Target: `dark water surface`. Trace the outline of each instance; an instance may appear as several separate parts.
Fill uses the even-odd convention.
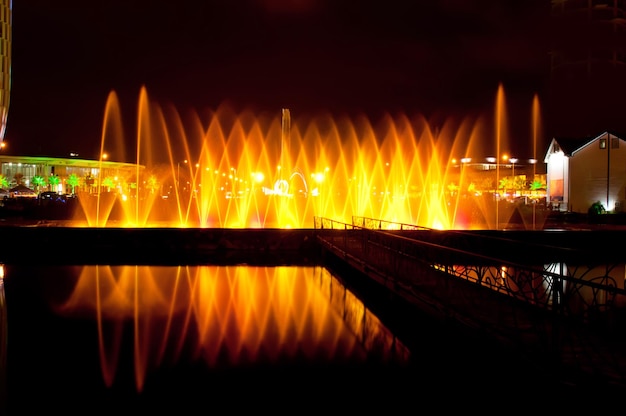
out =
[[[442,409],[456,407],[455,398],[492,396],[484,405],[519,393],[520,387],[532,395],[540,395],[551,385],[539,375],[492,345],[467,338],[381,292],[359,297],[329,270],[318,266],[37,266],[4,266],[1,306],[3,347],[2,412],[9,414],[88,414],[136,411],[172,411],[176,414],[220,414],[242,411],[272,411],[282,413],[306,413],[312,410],[402,409],[436,403]]]

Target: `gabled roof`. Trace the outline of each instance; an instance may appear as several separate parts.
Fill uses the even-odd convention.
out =
[[[589,137],[575,138],[567,137],[553,138],[551,141],[546,154],[546,164],[549,155],[554,152],[561,151],[568,157],[582,148],[604,137],[610,136],[620,138],[622,137],[612,132],[606,131],[599,135],[594,137]]]

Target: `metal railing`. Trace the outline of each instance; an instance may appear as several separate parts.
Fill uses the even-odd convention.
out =
[[[480,285],[508,296],[547,309],[557,309],[563,314],[587,320],[590,314],[626,305],[626,290],[624,286],[624,265],[617,262],[598,264],[596,259],[581,260],[585,255],[582,251],[487,236],[474,237],[476,241],[482,241],[475,251],[457,248],[459,244],[452,244],[453,239],[448,232],[439,233],[443,238],[418,239],[415,234],[406,235],[387,232],[398,230],[433,230],[423,227],[408,227],[404,224],[388,227],[394,223],[354,216],[353,224],[348,224],[327,219],[316,219],[316,228],[338,230],[360,230],[365,232],[357,235],[344,235],[339,239],[332,239],[338,248],[364,259],[382,273],[404,281],[413,274],[413,266],[428,266],[445,273]],[[478,247],[488,247],[495,244],[513,253],[532,249],[541,253],[530,262],[524,263],[486,255],[479,252]],[[463,233],[453,231],[457,238],[468,244]],[[576,265],[569,265],[566,260],[575,258],[579,261]]]
[[[354,217],[352,225],[320,217],[315,219],[317,238],[321,245],[342,259],[402,296],[463,320],[470,325],[484,329],[501,338],[523,343],[525,348],[541,346],[539,350],[552,354],[557,351],[563,360],[576,357],[576,366],[585,367],[585,360],[581,358],[581,350],[589,351],[589,345],[595,345],[612,364],[608,372],[626,382],[626,360],[621,359],[626,333],[623,319],[626,315],[626,291],[624,287],[624,264],[586,256],[584,251],[481,235],[433,230],[359,217]],[[527,263],[513,260],[522,257],[513,255],[510,259],[485,255],[491,246],[499,252],[533,249],[541,254]],[[588,353],[587,368],[598,370],[597,353]],[[607,352],[605,341],[608,337],[617,342],[614,353]],[[465,248],[468,244],[477,248],[472,251]]]

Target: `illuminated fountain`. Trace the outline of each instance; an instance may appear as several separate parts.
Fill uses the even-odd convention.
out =
[[[150,101],[146,89],[142,88],[138,101],[135,149],[126,149],[120,107],[113,91],[107,100],[102,131],[101,154],[108,153],[111,160],[136,163],[136,169],[122,177],[95,177],[95,192],[78,196],[87,226],[100,227],[119,226],[132,227],[310,228],[316,216],[349,223],[354,215],[441,229],[491,229],[506,224],[513,211],[509,208],[500,208],[502,172],[498,160],[508,148],[504,93],[500,86],[496,103],[496,124],[485,118],[455,120],[451,118],[434,128],[424,116],[388,116],[375,126],[367,117],[333,117],[329,114],[292,120],[289,109],[275,115],[255,114],[249,111],[235,112],[226,104],[207,114],[194,113],[186,120],[173,108],[164,108]],[[496,147],[496,164],[483,166],[496,169],[478,179],[468,165],[455,160],[471,161],[475,167],[493,151],[494,143]]]

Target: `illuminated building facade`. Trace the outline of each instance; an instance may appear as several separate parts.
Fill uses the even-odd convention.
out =
[[[44,157],[14,156],[0,155],[0,189],[9,189],[21,185],[34,189],[38,188],[37,191],[53,191],[61,194],[65,193],[86,192],[91,193],[100,191],[96,186],[107,177],[120,179],[131,178],[137,174],[137,164],[92,160]],[[76,177],[78,185],[74,187],[69,183],[72,176]],[[36,176],[44,180],[44,185],[38,186],[35,180]],[[52,177],[56,177],[60,180],[53,185]],[[143,172],[144,166],[139,166]]]
[[[553,139],[546,154],[545,162],[547,166],[547,197],[553,209],[585,214],[594,203],[600,203],[608,212],[623,212],[625,205],[626,186],[624,182],[626,175],[626,141],[611,132],[605,132],[597,136],[581,139]]]
[[[551,137],[592,137],[600,131],[612,131],[626,134],[626,107],[624,99],[626,93],[626,0],[551,0],[550,49],[550,87],[548,111],[548,126]]]
[[[0,144],[4,139],[6,128],[9,108],[11,81],[11,36],[12,4],[12,0],[0,0],[0,62],[1,68],[0,75],[1,79],[0,84]]]

